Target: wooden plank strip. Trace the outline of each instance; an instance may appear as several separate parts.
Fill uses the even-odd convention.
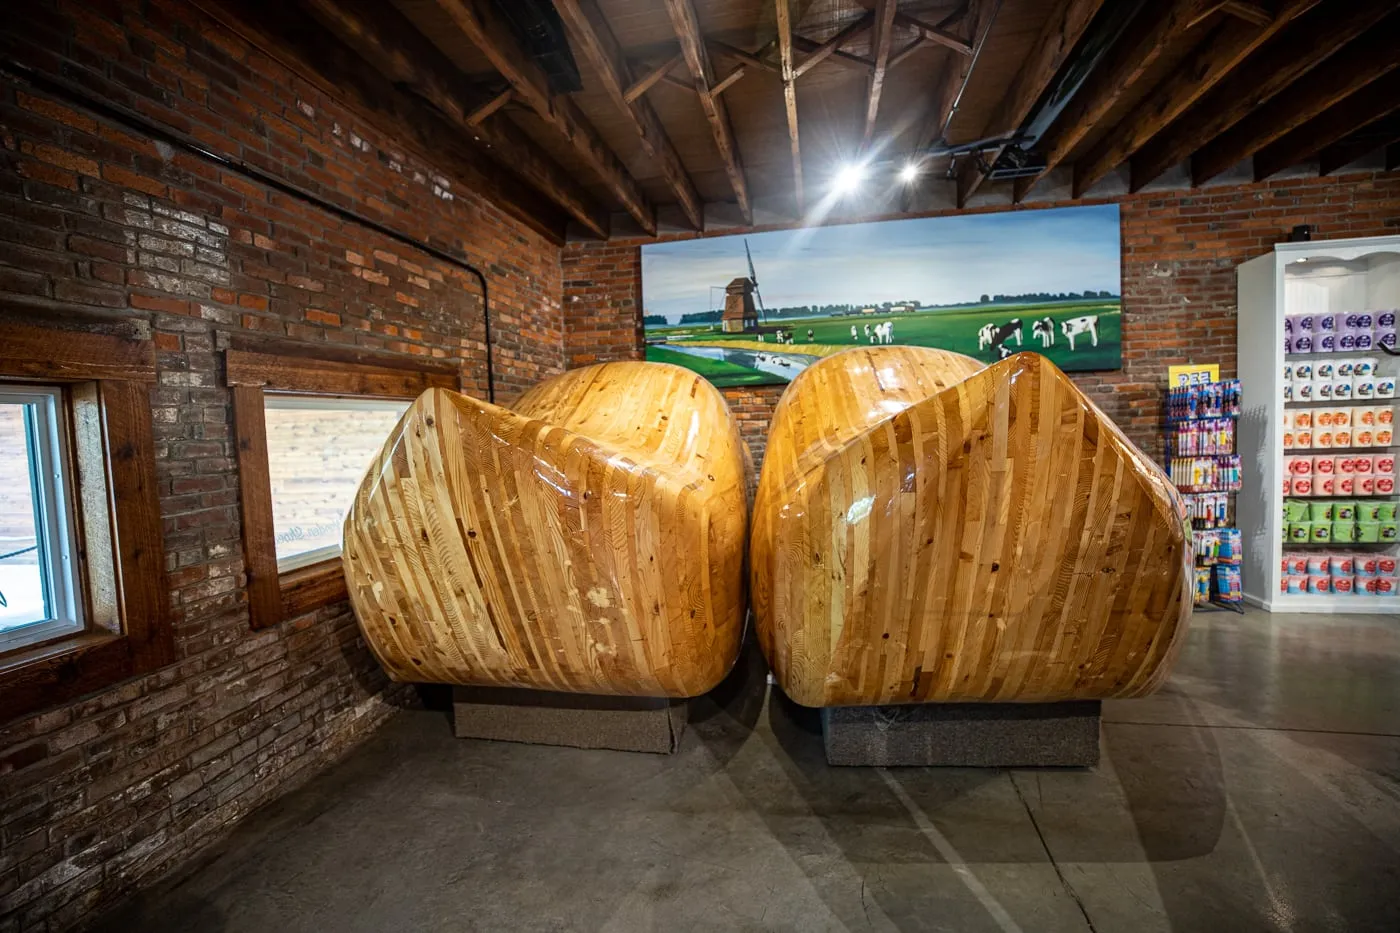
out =
[[[1366,35],[1358,39],[1311,71],[1290,88],[1244,118],[1228,131],[1210,142],[1192,157],[1192,179],[1194,185],[1199,185],[1232,167],[1355,93],[1368,84],[1400,66],[1400,57],[1395,54],[1394,36],[1400,33],[1400,14],[1393,14]]]
[[[149,385],[143,382],[104,379],[99,385],[110,487],[110,505],[116,545],[115,562],[124,635],[129,638],[133,663],[138,671],[148,671],[174,661],[174,640],[168,622],[168,593],[153,435]]]
[[[752,223],[753,214],[746,177],[727,108],[723,98],[713,92],[714,80],[713,66],[703,40],[695,10],[691,0],[666,0],[666,6],[693,80],[694,86],[709,125],[742,217],[746,223]]]
[[[626,96],[628,87],[633,83],[629,67],[622,49],[595,0],[557,0],[555,5],[574,38],[574,47],[592,66],[615,105],[628,117],[648,157],[660,171],[686,218],[693,228],[703,230],[703,207],[700,196],[679,155],[650,103],[642,97],[630,100]]]
[[[971,56],[973,49],[970,41],[954,34],[939,26],[927,23],[903,13],[896,13],[895,22],[915,30],[925,42],[936,44],[949,49],[961,55]]]
[[[665,78],[672,69],[684,62],[684,55],[678,51],[672,57],[652,66],[639,77],[634,80],[624,93],[624,99],[630,103],[640,98],[659,82]]]
[[[1184,33],[1199,4],[1199,0],[1168,0],[1139,11],[1124,34],[1114,43],[1047,132],[1035,145],[1046,160],[1045,167],[1035,175],[1016,180],[1014,200],[1019,203],[1045,174],[1053,170],[1093,131],[1125,93],[1140,80],[1173,38]]]
[[[232,389],[236,457],[238,468],[241,505],[241,533],[251,628],[259,629],[280,623],[284,617],[279,582],[269,468],[263,390],[255,385],[234,385]]]
[[[499,163],[558,205],[595,237],[608,237],[608,215],[586,190],[509,120],[487,120],[513,97],[513,88],[482,101],[472,101],[480,95],[467,85],[462,75],[432,43],[395,14],[388,4],[348,4],[335,0],[305,0],[306,7],[317,20],[385,77],[398,84],[412,87],[467,139],[485,148]]]
[[[867,94],[862,141],[862,149],[869,148],[875,126],[892,44],[893,26],[896,10],[896,0],[878,0],[873,27],[872,50],[874,68],[867,81]]]
[[[545,74],[523,50],[500,15],[487,0],[434,0],[510,84],[518,97],[569,144],[646,234],[654,236],[656,231],[654,210],[637,183],[570,98],[550,95]]]
[[[1191,51],[1172,75],[1152,91],[1124,120],[1107,132],[1096,146],[1074,164],[1073,195],[1078,197],[1144,146],[1149,140],[1175,120],[1293,18],[1314,5],[1319,0],[1283,0],[1272,25],[1262,27],[1236,20],[1224,23]]]
[[[347,583],[341,559],[336,558],[280,574],[278,581],[282,611],[286,619],[291,619],[323,607],[344,601],[348,598]]]
[[[1178,164],[1321,63],[1329,55],[1364,32],[1394,8],[1393,0],[1362,0],[1339,7],[1318,7],[1294,18],[1241,67],[1221,79],[1207,95],[1143,146],[1131,159],[1131,189],[1136,192]]]
[[[862,37],[873,27],[875,17],[871,14],[866,14],[848,25],[826,40],[814,46],[805,59],[794,67],[794,79],[799,77],[841,49],[845,45]]]
[[[1261,181],[1292,165],[1301,163],[1333,144],[1400,109],[1400,70],[1392,70],[1389,74],[1366,85],[1357,92],[1326,109],[1316,117],[1290,131],[1258,151],[1254,156],[1255,180]]]
[[[134,340],[111,335],[61,330],[0,321],[0,376],[52,380],[77,380],[110,379],[153,383],[156,379],[155,345],[149,340]]]
[[[1332,174],[1370,153],[1383,149],[1400,140],[1400,120],[1391,120],[1329,145],[1319,153],[1319,173],[1324,176]]]
[[[792,20],[789,0],[775,0],[778,45],[783,83],[784,103],[786,113],[793,173],[796,209],[799,216],[805,214],[805,199],[796,96],[792,38]]]
[[[999,137],[1016,131],[1076,45],[1104,0],[1059,0],[1013,81],[984,125],[981,138]],[[979,158],[966,158],[959,168],[957,183],[957,203],[960,208],[965,206],[981,185],[986,176],[981,169]],[[987,156],[987,165],[994,164],[1002,150],[999,146]]]
[[[711,90],[712,94],[717,95],[721,94],[731,86],[745,76],[746,72],[746,66],[740,65],[727,75],[716,83]],[[686,90],[693,90],[693,87],[687,85]]]
[[[226,352],[226,382],[233,387],[252,387],[281,392],[332,395],[349,395],[391,398],[415,398],[430,387],[456,388],[459,382],[455,375],[442,372],[419,371],[304,357],[291,357],[231,349]]]

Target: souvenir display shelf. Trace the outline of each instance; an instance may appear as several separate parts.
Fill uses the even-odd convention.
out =
[[[1400,360],[1394,353],[1400,294],[1400,236],[1277,244],[1270,253],[1242,264],[1238,270],[1238,371],[1243,385],[1238,437],[1243,480],[1237,519],[1243,536],[1243,590],[1245,601],[1271,611],[1400,614],[1395,476],[1395,387]]]

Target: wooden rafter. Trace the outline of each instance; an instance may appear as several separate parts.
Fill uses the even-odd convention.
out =
[[[867,93],[862,144],[862,149],[869,146],[873,135],[892,45],[894,21],[896,13],[896,0],[877,0],[871,45],[874,62],[874,68],[867,80]]]
[[[838,49],[833,51],[827,57],[830,61],[855,68],[867,73],[874,68],[874,60]],[[798,34],[793,34],[793,43],[795,48],[809,55],[814,55],[824,43],[819,43]]]
[[[712,54],[716,53],[729,56],[755,69],[767,71],[777,74],[781,74],[781,67],[770,62],[761,57],[767,47],[756,52],[749,52],[743,49],[715,39],[706,39],[705,44]]]
[[[434,0],[513,88],[517,97],[565,140],[647,234],[656,235],[655,211],[637,183],[570,98],[550,95],[545,74],[525,52],[497,11],[487,0]]]
[[[795,90],[795,74],[792,38],[792,21],[789,0],[775,0],[775,6],[778,46],[783,84],[784,102],[787,120],[794,179],[796,208],[799,216],[805,213],[805,193],[800,148],[798,117]]]
[[[711,90],[711,93],[717,95],[721,94],[728,88],[746,75],[747,71],[746,66],[740,65],[727,75],[715,83]],[[694,87],[688,87],[688,89],[693,91]]]
[[[624,98],[629,104],[644,95],[656,84],[665,79],[673,69],[684,62],[684,56],[678,51],[672,57],[660,63],[651,66],[633,81],[624,92]]]
[[[701,33],[697,17],[691,0],[666,0],[666,6],[688,67],[697,93],[744,221],[752,224],[752,208],[749,197],[747,181],[726,105],[722,97],[712,91],[715,84],[712,64]]]
[[[1127,117],[1106,133],[1097,145],[1075,164],[1073,194],[1078,197],[1144,146],[1149,140],[1175,120],[1295,16],[1314,5],[1319,0],[1283,0],[1273,23],[1263,27],[1235,19],[1223,23],[1189,53],[1172,75],[1156,87]]]
[[[629,119],[641,142],[643,149],[659,170],[691,226],[698,230],[704,229],[703,208],[700,196],[679,155],[650,103],[643,96],[629,101],[625,95],[632,82],[632,76],[621,47],[595,0],[555,0],[555,7],[567,25],[574,39],[574,50],[587,59],[614,103]]]
[[[874,18],[872,14],[867,14],[849,24],[826,40],[816,45],[803,61],[794,66],[794,77],[798,78],[817,65],[838,51],[845,45],[865,35],[873,26]]]
[[[1319,154],[1319,173],[1324,176],[1332,174],[1363,157],[1400,141],[1400,114],[1396,114],[1332,144],[1323,149]]]
[[[946,47],[959,54],[971,56],[972,52],[972,42],[945,29],[942,24],[930,24],[903,13],[895,13],[895,23],[914,30],[921,41]]]
[[[1184,32],[1199,6],[1199,0],[1167,0],[1141,9],[1118,40],[1114,43],[1046,133],[1037,143],[1037,148],[1044,154],[1046,165],[1040,172],[1017,180],[1014,187],[1014,200],[1019,203],[1044,175],[1060,165],[1153,64],[1172,38]]]
[[[1400,70],[1392,70],[1389,74],[1369,83],[1345,99],[1329,107],[1312,119],[1287,133],[1261,149],[1254,156],[1255,180],[1263,180],[1290,166],[1307,160],[1333,144],[1400,109]]]
[[[1287,89],[1237,123],[1228,131],[1210,142],[1193,156],[1191,165],[1193,185],[1199,185],[1225,171],[1349,97],[1371,82],[1400,66],[1400,56],[1395,55],[1393,35],[1400,26],[1400,13],[1383,20],[1381,25],[1339,51]]]
[[[933,92],[927,98],[926,110],[914,147],[916,153],[922,152],[940,138],[950,121],[959,100],[959,91],[970,76],[970,71],[977,58],[977,50],[985,43],[998,5],[990,0],[972,0],[964,19],[974,46],[974,55],[969,58],[949,56]]]
[[[1207,143],[1221,135],[1262,104],[1310,71],[1332,53],[1364,32],[1394,8],[1394,0],[1358,0],[1340,7],[1318,7],[1296,18],[1278,31],[1276,36],[1178,119],[1149,141],[1131,159],[1131,190],[1140,190]]]
[[[1000,136],[1015,132],[1073,49],[1104,0],[1059,0],[1014,79],[989,119],[984,124],[981,138]],[[965,158],[959,168],[957,182],[957,205],[964,207],[986,178],[978,158]],[[994,164],[1001,151],[999,146],[988,156],[988,165]]]
[[[344,4],[333,0],[304,0],[308,12],[377,71],[395,83],[409,87],[470,138],[485,145],[500,162],[563,209],[593,235],[606,238],[609,232],[607,213],[584,188],[510,121],[502,117],[487,119],[508,101],[510,91],[479,102],[447,58],[405,23],[389,22],[391,12],[375,5]]]

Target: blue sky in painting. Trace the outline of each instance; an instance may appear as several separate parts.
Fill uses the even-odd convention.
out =
[[[1120,291],[1120,226],[1118,205],[1045,209],[818,227],[643,245],[643,306],[646,314],[664,314],[674,322],[683,314],[721,306],[721,292],[712,306],[710,288],[747,274],[743,241],[748,240],[765,307],[917,300],[925,304],[976,302],[982,294],[1018,294],[1040,292]]]

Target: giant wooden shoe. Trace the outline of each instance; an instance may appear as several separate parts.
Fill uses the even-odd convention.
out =
[[[508,410],[444,389],[428,390],[405,414],[363,482],[345,523],[343,558],[350,594],[365,639],[394,680],[519,687],[610,695],[690,697],[716,686],[736,659],[746,607],[743,564],[747,520],[745,462],[737,425],[716,388],[680,366],[622,361],[575,370],[535,387]]]
[[[958,701],[1049,701],[1135,696],[1150,692],[1163,680],[1184,636],[1191,608],[1191,557],[1179,498],[1165,476],[1051,362],[1024,352],[986,368],[971,358],[938,350],[891,346],[841,352],[806,368],[787,388],[773,417],[754,513],[750,556],[754,607],[759,640],[784,691],[799,704],[816,707]]]

